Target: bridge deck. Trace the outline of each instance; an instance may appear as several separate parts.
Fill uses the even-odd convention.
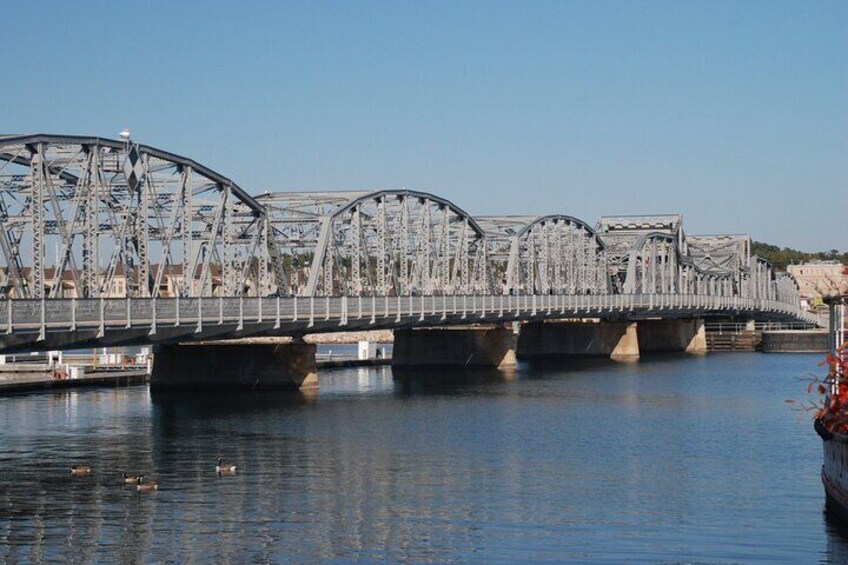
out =
[[[706,295],[670,294],[554,295],[520,295],[375,297],[245,298],[0,300],[0,352],[179,342],[259,336],[296,336],[308,333],[370,329],[391,329],[403,327],[568,319],[635,320],[648,318],[741,317],[759,320],[801,322],[817,326],[819,319],[788,304],[772,300]]]

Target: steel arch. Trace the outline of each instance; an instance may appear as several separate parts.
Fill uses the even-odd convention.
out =
[[[627,294],[641,293],[646,294],[666,294],[671,293],[717,295],[728,296],[734,294],[734,279],[732,271],[707,270],[701,267],[680,249],[680,239],[677,234],[664,232],[649,232],[643,234],[634,242],[629,251],[626,266],[626,276],[623,286],[623,292]]]
[[[490,268],[493,278],[490,284],[495,292],[527,294],[600,294],[609,291],[609,277],[604,242],[586,222],[572,216],[560,214],[553,214],[537,217],[482,217],[479,222],[485,227]]]
[[[305,296],[395,296],[472,294],[485,292],[486,266],[483,243],[483,231],[472,217],[450,201],[432,194],[402,189],[368,192],[316,193],[275,193],[258,198],[267,205],[278,246],[289,265],[289,275],[293,281],[287,293]]]
[[[265,244],[266,226],[264,207],[231,180],[190,159],[142,144],[95,137],[37,134],[0,137],[0,249],[10,285],[19,298],[54,298],[62,296],[64,287],[72,284],[78,297],[119,296],[157,297],[255,294],[270,258]]]

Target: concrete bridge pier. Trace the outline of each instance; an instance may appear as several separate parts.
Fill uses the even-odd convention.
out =
[[[299,342],[283,343],[261,342],[222,341],[185,344],[159,345],[154,348],[154,361],[150,388],[161,390],[188,390],[237,389],[260,390],[264,389],[305,391],[317,389],[318,383],[315,359],[316,345]]]
[[[416,367],[480,367],[506,369],[514,367],[516,362],[516,336],[512,329],[499,325],[488,325],[484,326],[398,329],[394,331],[392,366],[409,368]]]
[[[638,322],[539,322],[524,324],[518,342],[518,357],[531,359],[552,356],[607,356],[616,361],[637,361],[643,353],[681,351],[701,355],[707,351],[706,337],[703,320],[698,319],[683,319],[679,320],[642,320]]]
[[[706,334],[703,319],[693,319],[641,320],[638,324],[639,340],[642,352],[685,352],[695,354],[707,354]]]
[[[518,357],[532,359],[547,357],[603,356],[619,361],[634,361],[640,358],[640,341],[637,332],[637,324],[629,322],[534,322],[523,325],[518,341]]]

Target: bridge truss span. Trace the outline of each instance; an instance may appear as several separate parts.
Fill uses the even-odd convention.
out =
[[[75,135],[0,135],[0,335],[0,348],[42,347],[60,340],[57,334],[83,332],[73,343],[102,344],[267,334],[294,335],[331,328],[389,327],[588,316],[621,320],[643,316],[751,315],[767,319],[813,320],[800,309],[800,291],[792,275],[777,274],[770,263],[751,254],[750,238],[745,235],[685,236],[680,214],[603,217],[594,228],[576,217],[562,214],[474,217],[458,205],[435,194],[403,189],[332,192],[271,192],[253,197],[231,180],[194,160],[132,141]]]
[[[459,295],[481,294],[486,292],[487,267],[482,230],[472,217],[452,203],[435,195],[407,190],[382,190],[368,193],[279,193],[266,195],[258,200],[268,205],[275,236],[288,264],[291,283],[286,295],[317,296],[370,296]]]
[[[678,238],[673,234],[661,232],[649,232],[642,235],[630,249],[627,264],[626,276],[623,287],[625,293],[673,293],[730,296],[734,294],[734,279],[732,271],[721,269],[705,269],[681,251]]]
[[[490,289],[508,294],[607,294],[610,288],[609,270],[606,259],[605,244],[588,224],[571,216],[557,214],[538,217],[507,216],[501,217],[482,217],[477,219],[486,231],[487,252],[490,268]]]
[[[32,135],[0,137],[0,248],[6,280],[14,298],[61,298],[71,287],[76,296],[189,297],[218,294],[237,296],[259,285],[270,262],[265,211],[257,201],[229,179],[189,159],[134,142],[81,136]]]

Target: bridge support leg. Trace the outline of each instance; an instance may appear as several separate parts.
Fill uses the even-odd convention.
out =
[[[683,351],[694,354],[703,354],[707,352],[706,334],[703,319],[683,319],[679,320],[643,320],[639,322],[639,341],[643,352],[662,352]]]
[[[154,348],[154,359],[151,383],[152,389],[258,389],[297,390],[316,389],[318,385],[315,357],[316,345],[299,342],[283,343],[206,342],[194,344],[160,345]]]
[[[465,327],[402,329],[394,331],[392,366],[399,367],[483,367],[505,369],[515,366],[516,337],[512,330],[502,326],[483,326],[479,327]]]
[[[640,353],[640,343],[636,323],[622,322],[534,322],[523,325],[518,342],[518,357],[531,359],[549,357],[608,356],[612,359],[620,361],[631,361],[638,360]]]

